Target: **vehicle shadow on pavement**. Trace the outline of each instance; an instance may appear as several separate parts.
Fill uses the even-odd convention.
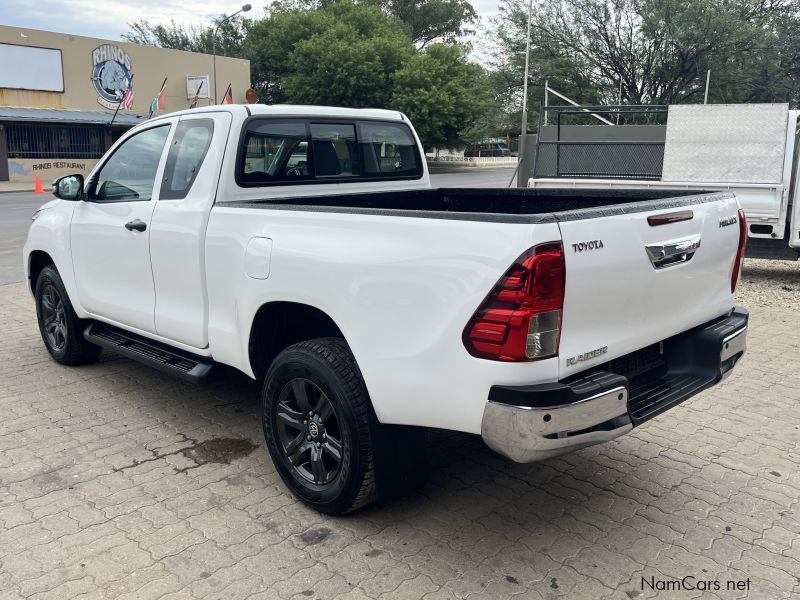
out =
[[[253,474],[278,486],[282,493],[300,512],[344,527],[365,537],[394,528],[398,554],[420,550],[418,536],[426,538],[424,545],[447,546],[484,559],[525,538],[524,544],[514,551],[514,556],[497,557],[500,562],[532,559],[527,547],[537,554],[557,543],[558,538],[575,534],[586,540],[597,540],[623,525],[612,521],[610,507],[616,503],[615,517],[631,516],[635,510],[631,502],[624,516],[617,510],[628,501],[611,490],[615,481],[625,479],[625,468],[630,469],[632,464],[613,465],[617,459],[602,454],[609,447],[598,447],[533,464],[517,464],[500,456],[487,447],[477,435],[439,430],[427,430],[430,479],[424,487],[386,505],[373,505],[346,517],[334,518],[317,515],[299,503],[283,485],[270,463],[261,432],[260,385],[238,372],[229,368],[220,381],[205,386],[177,383],[185,393],[163,398],[164,407],[170,409],[179,423],[203,416],[215,422],[220,430],[233,432],[222,437],[236,436],[236,432],[245,432],[265,472]],[[151,377],[160,380],[170,378],[123,358],[114,359],[120,369],[134,369],[136,379]],[[537,562],[545,559],[539,553]]]
[[[594,524],[573,522],[573,529],[590,529],[599,534],[598,519],[590,516],[602,503],[609,504],[602,497],[608,482],[623,476],[622,472],[589,460],[589,456],[599,456],[599,450],[594,448],[533,464],[517,464],[500,456],[487,447],[478,435],[430,429],[427,433],[430,480],[423,488],[387,505],[375,505],[343,519],[357,521],[362,518],[390,523],[396,519],[405,520],[413,514],[429,519],[438,515],[448,530],[461,521],[471,532],[470,536],[475,542],[493,529],[507,540],[520,534],[525,529],[535,528],[541,536],[549,529],[547,524],[576,510]],[[193,428],[179,433],[194,444],[241,439],[247,442],[267,467],[268,475],[294,503],[294,498],[275,473],[265,448],[261,428],[260,385],[234,369],[226,369],[219,381],[206,385],[185,384],[124,358],[104,353],[103,363],[114,363],[117,369],[128,372],[146,388],[157,388],[166,383],[174,392],[162,398],[163,408],[174,415],[175,423],[191,423],[193,419],[203,419],[215,423],[216,427],[202,429],[230,432],[204,439]],[[493,525],[484,529],[476,526],[485,519]],[[232,460],[222,456],[217,462],[229,464]]]

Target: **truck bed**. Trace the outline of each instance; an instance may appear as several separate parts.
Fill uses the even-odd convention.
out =
[[[357,213],[378,215],[521,223],[539,223],[586,219],[617,214],[624,214],[710,202],[732,196],[730,192],[655,190],[564,189],[436,188],[421,190],[328,196],[315,196],[224,202],[219,206],[282,210]]]
[[[327,185],[326,196],[309,184],[298,197],[266,199],[276,188],[249,193],[254,200],[225,201],[224,188],[209,216],[205,249],[209,313],[209,341],[217,361],[236,366],[251,353],[247,332],[257,311],[267,303],[295,303],[314,307],[327,314],[341,331],[358,362],[382,423],[421,425],[478,433],[487,397],[486,380],[519,386],[541,381],[554,382],[627,355],[727,314],[732,306],[732,277],[739,239],[737,200],[731,192],[706,193],[653,190],[522,190],[461,188],[337,195]],[[522,363],[477,359],[465,349],[463,337],[466,326],[511,265],[534,246],[561,241],[566,275],[559,357]],[[693,244],[673,266],[656,265],[648,247]],[[647,217],[686,210],[692,216],[663,226],[652,226]]]

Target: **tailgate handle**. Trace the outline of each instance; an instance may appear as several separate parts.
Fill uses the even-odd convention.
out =
[[[702,237],[698,234],[685,239],[669,241],[654,244],[650,244],[645,247],[648,256],[655,269],[659,269],[689,261],[700,246]]]

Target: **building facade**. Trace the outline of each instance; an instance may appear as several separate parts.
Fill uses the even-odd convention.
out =
[[[155,110],[156,115],[188,108],[196,95],[198,107],[214,103],[213,59],[211,55],[0,25],[0,181],[32,184],[37,174],[45,185],[61,175],[78,172],[86,174],[123,131],[148,118],[151,105],[166,81],[160,109]],[[229,84],[234,103],[246,102],[245,94],[250,87],[250,61],[218,56],[216,60],[217,99],[221,103]]]

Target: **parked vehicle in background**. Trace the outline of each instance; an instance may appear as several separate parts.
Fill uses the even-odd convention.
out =
[[[426,479],[424,426],[478,434],[498,453],[520,462],[538,460],[614,438],[722,380],[744,354],[748,313],[733,303],[746,237],[745,222],[733,193],[583,190],[431,189],[420,143],[407,117],[397,112],[296,106],[226,105],[173,113],[147,121],[123,135],[85,180],[78,174],[54,182],[55,199],[36,212],[24,250],[24,262],[45,348],[58,363],[77,366],[95,360],[103,347],[195,383],[207,380],[224,364],[262,382],[262,416],[267,448],[283,481],[306,505],[339,515],[419,485]]]
[[[470,158],[477,157],[508,157],[513,156],[505,143],[495,142],[486,142],[484,143],[475,144],[466,148],[464,152],[464,157]]]
[[[539,189],[679,190],[727,190],[735,193],[746,215],[750,240],[747,255],[796,259],[800,250],[800,202],[798,198],[798,120],[800,110],[789,110],[788,104],[749,104],[745,105],[694,105],[602,107],[543,107],[534,170],[527,187]],[[658,113],[666,117],[666,124],[654,118]],[[595,117],[602,117],[612,124],[603,124]]]

